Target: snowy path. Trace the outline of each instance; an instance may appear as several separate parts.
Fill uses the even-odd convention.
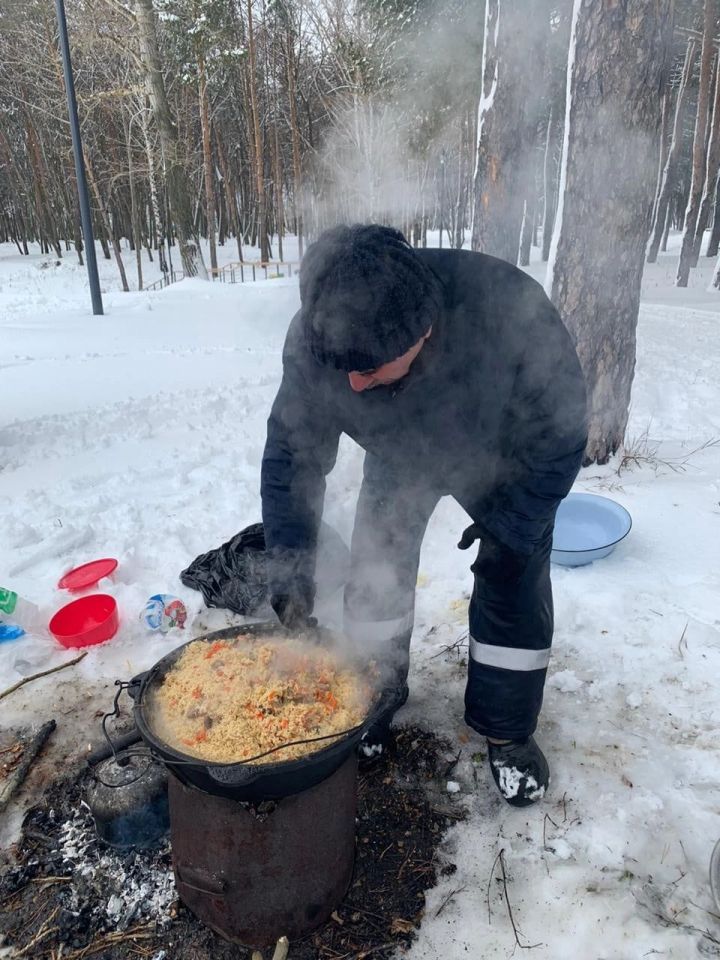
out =
[[[452,501],[442,501],[431,522],[421,558],[411,700],[403,715],[438,728],[463,752],[454,774],[470,817],[449,834],[447,852],[459,869],[430,893],[426,916],[412,958],[510,957],[515,942],[498,881],[490,882],[491,920],[486,902],[489,877],[498,852],[504,849],[510,901],[525,943],[543,943],[529,954],[538,960],[587,958],[633,960],[649,954],[665,957],[720,956],[720,924],[713,917],[706,872],[713,843],[720,837],[717,678],[720,674],[720,446],[689,453],[719,435],[720,304],[699,288],[660,302],[666,261],[646,281],[651,301],[643,305],[630,435],[638,437],[639,462],[618,473],[618,463],[584,471],[577,489],[608,493],[629,508],[635,521],[632,535],[607,561],[579,570],[554,569],[557,635],[539,736],[551,761],[554,781],[546,803],[526,811],[512,811],[497,798],[485,767],[472,761],[484,744],[461,723],[465,650],[442,652],[464,634],[470,558],[454,548],[466,517]],[[82,288],[43,274],[43,283],[22,284],[24,265],[0,261],[0,585],[12,586],[50,611],[63,601],[52,587],[65,568],[94,556],[115,555],[122,561],[112,590],[124,615],[121,633],[56,682],[40,681],[1,703],[3,727],[58,713],[59,738],[55,748],[71,752],[111,698],[113,681],[148,666],[178,641],[148,636],[135,617],[148,595],[161,590],[178,594],[199,610],[198,597],[181,587],[176,576],[188,560],[259,517],[258,479],[266,416],[277,385],[283,332],[298,300],[296,283],[282,280],[229,288],[187,281],[158,294],[107,294],[108,317],[88,317]],[[362,453],[345,442],[328,490],[327,518],[348,536]],[[26,640],[0,647],[0,689],[24,674],[67,658],[51,641]]]

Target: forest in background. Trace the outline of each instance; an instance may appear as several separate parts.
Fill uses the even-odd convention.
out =
[[[635,357],[635,334],[643,263],[665,248],[670,228],[684,230],[677,284],[685,286],[699,255],[717,256],[719,242],[720,76],[717,35],[720,0],[622,0],[610,6],[589,0],[537,0],[531,5],[509,0],[67,0],[66,5],[94,226],[105,256],[115,258],[126,290],[128,248],[142,289],[142,250],[165,265],[170,245],[178,245],[183,275],[209,277],[217,271],[217,244],[232,244],[242,262],[246,247],[259,248],[261,261],[284,260],[284,236],[297,235],[299,253],[322,229],[337,222],[380,221],[400,227],[415,246],[428,244],[428,231],[439,231],[440,245],[467,246],[526,266],[534,244],[548,264],[547,290],[574,336],[590,388],[592,424],[588,459],[603,462],[623,442]],[[31,241],[59,257],[74,249],[82,260],[82,237],[55,12],[45,0],[0,0],[0,240],[11,241],[25,254]],[[205,264],[200,239],[207,241],[210,262]],[[706,249],[700,247],[706,229],[713,229]]]

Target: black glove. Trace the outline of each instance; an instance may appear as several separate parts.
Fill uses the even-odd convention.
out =
[[[464,530],[460,540],[457,545],[462,550],[466,550],[478,539],[484,538],[485,534],[479,524],[473,523]]]
[[[292,590],[285,594],[274,594],[271,599],[271,604],[280,621],[288,629],[294,631],[317,628],[317,619],[311,616],[314,601],[312,587],[308,584],[294,584]]]
[[[478,538],[482,540],[476,561],[471,566],[471,570],[489,583],[508,582],[519,582],[527,567],[531,557],[512,550],[487,534],[480,524],[473,523],[463,531],[458,547],[464,550],[469,548]]]

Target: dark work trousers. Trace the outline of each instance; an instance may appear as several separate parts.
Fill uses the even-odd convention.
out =
[[[367,453],[351,545],[351,567],[344,600],[344,632],[369,661],[374,660],[381,671],[382,685],[388,695],[390,716],[407,698],[410,641],[413,629],[416,584],[420,551],[427,524],[441,494],[392,475],[381,461]],[[482,544],[473,568],[475,583],[469,610],[470,634],[469,673],[465,699],[465,721],[479,733],[500,739],[522,740],[534,731],[540,709],[552,635],[552,601],[549,572],[551,529],[542,549],[530,557],[520,577],[507,577],[500,568],[484,561]]]

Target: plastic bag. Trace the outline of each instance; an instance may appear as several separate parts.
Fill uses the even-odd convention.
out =
[[[256,523],[244,529],[220,547],[198,556],[179,576],[185,586],[201,591],[206,605],[226,609],[245,616],[273,617],[268,595],[264,530],[262,523]],[[324,523],[320,523],[316,576],[318,600],[331,595],[346,583],[349,570],[349,550],[336,531]]]

